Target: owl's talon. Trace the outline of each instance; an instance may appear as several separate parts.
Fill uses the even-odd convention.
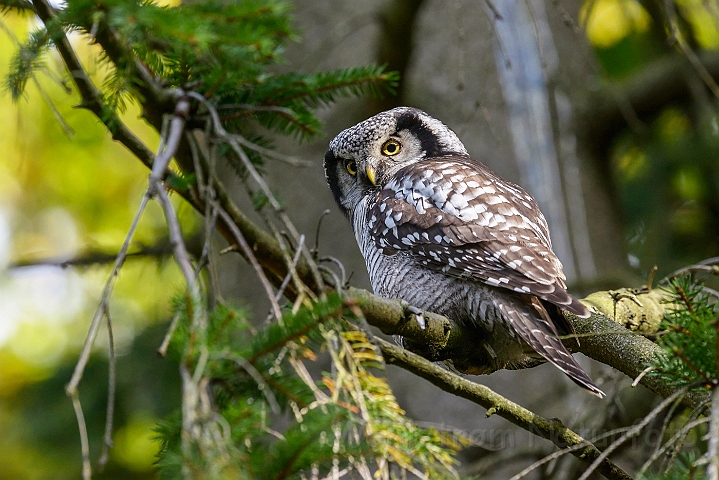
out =
[[[426,322],[422,310],[418,308],[411,305],[407,305],[405,309],[405,314],[410,314],[414,315],[417,322],[422,330],[426,330]]]
[[[423,315],[421,313],[415,315],[416,320],[418,323],[421,329],[424,330],[426,329],[426,323]]]
[[[633,292],[629,291],[610,291],[610,294],[616,305],[618,303],[623,299],[627,299],[631,301],[641,308],[645,307],[644,306],[641,301],[637,298],[637,294]],[[641,293],[640,291],[636,293]]]

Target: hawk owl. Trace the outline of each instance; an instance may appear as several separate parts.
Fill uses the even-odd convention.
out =
[[[403,299],[413,307],[438,313],[478,329],[488,358],[487,372],[502,368],[525,368],[547,359],[583,388],[600,397],[604,394],[576,362],[557,336],[573,331],[559,308],[587,318],[590,310],[567,292],[561,263],[552,250],[547,224],[533,197],[518,186],[503,179],[469,155],[457,135],[440,121],[417,109],[400,107],[376,115],[342,132],[333,139],[324,158],[325,175],[336,202],[350,221],[358,244],[365,259],[374,293],[383,297]]]

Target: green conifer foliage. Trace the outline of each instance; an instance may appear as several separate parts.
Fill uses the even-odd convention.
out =
[[[189,369],[194,371],[206,351],[207,389],[213,400],[212,414],[200,428],[213,434],[191,446],[192,458],[184,457],[181,442],[182,423],[179,416],[166,420],[156,429],[163,444],[159,466],[164,477],[177,478],[185,468],[195,473],[192,477],[211,478],[300,478],[314,472],[322,477],[334,471],[353,470],[369,479],[376,473],[382,478],[412,472],[429,479],[457,478],[454,455],[468,440],[460,435],[417,426],[403,414],[385,378],[382,355],[363,332],[350,327],[360,322],[338,294],[302,307],[296,313],[286,312],[281,321],[256,331],[251,328],[242,309],[220,306],[211,314],[204,341],[183,326],[177,334],[172,347],[173,354],[180,362],[187,351],[194,360]],[[318,372],[319,364],[329,368],[316,381],[310,371]],[[179,324],[188,325],[190,320],[186,318]]]
[[[717,343],[718,313],[716,299],[706,292],[701,284],[694,283],[690,276],[686,275],[670,280],[667,290],[672,294],[672,308],[668,310],[660,330],[663,334],[658,341],[665,351],[656,360],[656,370],[652,373],[661,377],[668,383],[679,386],[692,386],[696,388],[711,388],[717,384]]]
[[[281,1],[207,1],[184,4],[174,8],[162,7],[150,2],[115,0],[104,1],[70,0],[64,9],[60,10],[48,28],[41,28],[19,49],[6,84],[15,99],[20,97],[31,74],[42,65],[42,58],[53,39],[67,32],[82,33],[103,47],[102,58],[112,66],[112,74],[104,81],[103,92],[109,112],[122,111],[129,99],[146,107],[144,89],[149,87],[137,70],[146,69],[148,74],[164,87],[190,89],[204,95],[222,109],[227,126],[241,131],[253,121],[277,132],[308,138],[319,133],[320,123],[314,113],[314,108],[340,98],[367,94],[376,95],[392,92],[397,80],[396,74],[374,66],[350,68],[318,73],[276,73],[275,66],[281,65],[285,43],[296,38],[292,30],[289,4]],[[23,8],[19,6],[6,3],[5,8]]]

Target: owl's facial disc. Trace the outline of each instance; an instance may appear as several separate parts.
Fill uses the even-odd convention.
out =
[[[407,107],[399,107],[376,115],[345,130],[336,136],[331,142],[324,161],[325,174],[336,201],[345,214],[349,216],[365,196],[373,190],[383,188],[390,179],[403,167],[423,160],[452,154],[457,155],[466,155],[466,150],[455,134],[441,122],[419,110]]]
[[[373,171],[361,158],[354,155],[338,154],[331,149],[325,153],[324,162],[325,177],[337,204],[345,215],[350,217],[358,204],[373,185],[370,178],[375,179]]]

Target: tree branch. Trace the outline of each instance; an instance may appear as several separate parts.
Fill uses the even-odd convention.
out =
[[[690,102],[691,89],[687,79],[687,70],[694,68],[686,56],[678,54],[664,57],[650,64],[638,73],[624,80],[609,84],[590,94],[583,109],[579,110],[577,124],[582,130],[579,134],[591,140],[586,144],[594,145],[599,149],[606,149],[611,143],[608,139],[613,138],[628,125],[635,130],[644,128],[644,121],[651,118],[667,105]],[[695,60],[714,82],[719,82],[719,55],[715,52],[704,52],[697,54]]]
[[[635,292],[629,288],[616,291],[600,292],[591,295],[584,300],[594,311],[590,318],[582,319],[570,314],[566,314],[574,327],[580,342],[579,348],[574,340],[566,342],[568,348],[615,368],[632,378],[636,378],[652,364],[652,360],[662,351],[660,347],[640,333],[647,334],[656,332],[666,307],[667,293],[659,289]],[[400,300],[380,298],[364,290],[349,288],[348,298],[359,306],[370,325],[376,326],[385,334],[403,336],[407,348],[432,361],[447,361],[460,372],[471,374],[488,374],[492,372],[489,355],[483,348],[476,348],[482,340],[476,329],[469,328],[446,317],[429,312],[423,312],[426,327],[422,329],[414,314],[407,309],[407,304]],[[663,382],[657,377],[646,375],[639,382],[665,399],[678,389]],[[708,393],[688,393],[681,401],[687,406],[694,408],[704,401]]]
[[[119,141],[147,166],[151,168],[152,162],[155,156],[153,152],[144,145],[134,134],[131,130],[124,125],[112,110],[108,108],[102,98],[102,94],[91,81],[75,53],[67,37],[63,35],[55,40],[55,45],[67,68],[81,96],[82,100],[80,107],[90,110],[105,124],[112,135],[113,139]],[[52,21],[55,15],[52,6],[45,0],[33,0],[33,4],[38,15],[45,25]]]
[[[427,380],[443,390],[471,401],[487,409],[487,417],[496,414],[516,425],[536,435],[549,440],[562,449],[583,445],[571,451],[574,456],[585,462],[591,463],[600,457],[601,453],[593,444],[562,424],[559,420],[550,420],[540,416],[499,395],[487,387],[467,380],[407,350],[380,339],[376,339],[388,364],[397,365]],[[632,477],[605,457],[597,467],[597,471],[609,479],[631,479]]]
[[[117,252],[112,252],[93,250],[89,250],[71,258],[46,258],[27,260],[22,260],[9,263],[7,269],[16,269],[39,266],[50,266],[62,268],[73,267],[82,267],[107,264],[113,263],[117,257]],[[168,237],[158,240],[154,245],[139,245],[137,249],[126,254],[127,259],[137,258],[150,258],[161,259],[169,256],[173,254],[172,246]],[[203,246],[203,235],[197,234],[186,239],[185,243],[190,253],[195,257],[199,257]]]

